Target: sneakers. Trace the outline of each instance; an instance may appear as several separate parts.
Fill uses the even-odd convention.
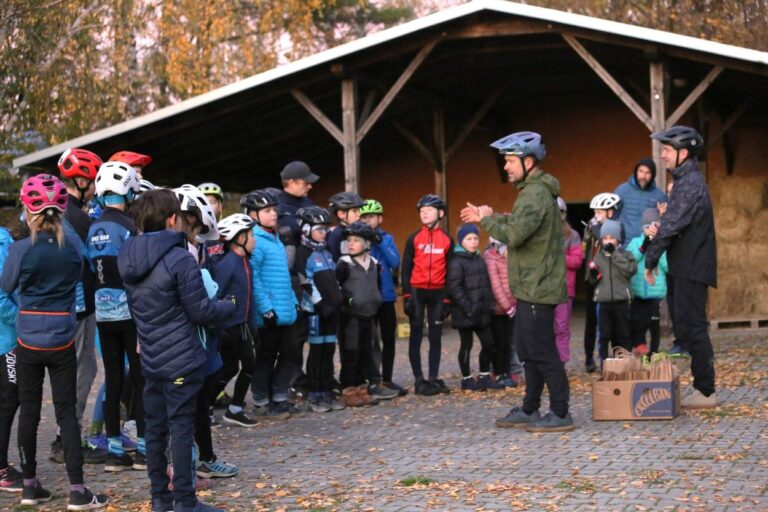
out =
[[[439,394],[440,390],[436,387],[429,381],[427,381],[422,378],[415,381],[414,387],[416,395],[427,396],[433,396]]]
[[[594,360],[590,359],[586,361],[585,365],[585,369],[587,373],[593,373],[597,371],[598,369],[597,365],[595,364]]]
[[[568,412],[565,417],[561,418],[551,411],[538,421],[529,424],[525,427],[528,432],[562,432],[574,430],[575,426],[571,415]]]
[[[133,464],[132,469],[142,471],[147,470],[147,464],[146,455],[140,452],[136,452],[133,457]]]
[[[42,487],[38,480],[34,486],[23,486],[21,502],[21,505],[37,505],[51,500],[52,496],[50,492]]]
[[[107,450],[102,450],[87,441],[87,439],[82,439],[82,451],[85,464],[89,464],[98,465],[106,463]],[[63,462],[63,448],[62,450],[62,464]]]
[[[91,435],[86,437],[86,442],[100,450],[107,451],[108,449],[108,439],[105,433],[103,432],[95,435]]]
[[[285,420],[291,417],[291,413],[286,408],[282,407],[278,408],[278,404],[272,402],[261,406],[258,405],[254,406],[254,416],[268,420]]]
[[[109,501],[107,496],[103,494],[93,494],[89,489],[85,488],[84,492],[75,491],[71,491],[67,510],[73,511],[90,510],[104,508]]]
[[[389,400],[400,396],[398,391],[382,385],[381,382],[367,387],[368,394],[374,399],[381,400]]]
[[[329,402],[326,398],[325,394],[317,392],[310,392],[308,398],[307,402],[309,407],[312,412],[322,413],[331,411],[332,410],[331,406]]]
[[[23,474],[10,465],[8,467],[0,471],[0,491],[9,492],[23,492]]]
[[[137,443],[127,432],[125,428],[121,432],[122,447],[125,452],[132,453],[137,451]]]
[[[223,461],[215,460],[211,462],[199,461],[196,467],[196,475],[202,478],[228,478],[236,476],[239,472],[239,468],[232,464]]]
[[[344,403],[340,398],[338,394],[334,392],[330,392],[325,395],[324,399],[330,407],[332,411],[337,411],[344,410],[346,407]]]
[[[214,411],[213,407],[209,407],[209,420],[210,428],[212,429],[217,428],[221,426],[221,423],[219,423],[214,413]]]
[[[301,400],[294,402],[289,401],[283,402],[288,405],[284,408],[290,413],[291,418],[302,418],[306,416],[307,412],[310,412],[311,410],[310,406],[306,400],[302,399]]]
[[[690,353],[684,349],[681,345],[677,343],[673,343],[672,347],[666,352],[672,357],[690,357]]]
[[[708,396],[703,395],[699,390],[691,387],[684,395],[681,399],[681,406],[686,409],[697,409],[714,408],[718,406],[716,392]]]
[[[643,356],[649,354],[650,350],[646,344],[644,343],[639,343],[634,349],[635,353],[641,356]]]
[[[226,409],[231,403],[231,397],[223,390],[217,397],[213,405],[214,409]]]
[[[504,389],[504,385],[501,383],[492,379],[490,375],[480,375],[477,380],[477,384],[485,390],[497,390]]]
[[[435,387],[438,391],[440,393],[445,394],[449,394],[450,390],[446,384],[442,379],[437,378],[435,379],[430,379],[430,384]]]
[[[63,447],[61,441],[58,439],[51,443],[50,447],[49,460],[55,463],[61,464],[65,463]]]
[[[466,378],[462,378],[461,383],[461,389],[468,391],[485,391],[485,388],[479,385],[479,383],[472,377],[468,377]]]
[[[106,457],[105,470],[107,472],[119,472],[133,469],[134,461],[130,455],[124,452],[124,453],[120,455],[109,452]]]
[[[540,414],[538,410],[533,412],[530,414],[526,414],[521,407],[513,407],[505,417],[496,419],[495,423],[496,427],[505,428],[523,427],[541,420]]]
[[[363,384],[357,387],[357,393],[359,398],[362,402],[362,405],[368,406],[377,405],[379,404],[379,400],[370,395],[368,389],[368,384]]]
[[[506,375],[501,375],[503,376],[497,377],[496,382],[500,384],[506,388],[513,388],[518,387],[519,383],[510,376]]]
[[[382,382],[381,384],[386,387],[390,389],[394,390],[398,392],[398,396],[406,396],[409,392],[404,388],[393,382]]]
[[[244,409],[236,413],[231,412],[231,410],[227,409],[222,418],[224,423],[235,425],[248,428],[257,425],[257,421],[253,420],[245,414]]]

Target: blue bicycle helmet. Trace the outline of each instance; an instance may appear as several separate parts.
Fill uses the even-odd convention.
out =
[[[494,142],[489,146],[499,150],[500,154],[507,155],[515,155],[522,159],[526,156],[534,156],[538,161],[542,161],[546,155],[545,145],[541,141],[541,135],[534,132],[526,131],[513,133]]]
[[[434,194],[427,194],[420,198],[417,203],[417,210],[419,210],[425,206],[430,206],[442,211],[446,211],[446,204],[444,200],[440,197]]]

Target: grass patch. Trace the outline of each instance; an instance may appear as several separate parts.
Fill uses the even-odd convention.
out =
[[[399,481],[398,485],[405,487],[420,486],[427,486],[438,481],[427,477],[419,476],[409,476]]]

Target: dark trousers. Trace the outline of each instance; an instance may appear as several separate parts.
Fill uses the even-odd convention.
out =
[[[512,363],[513,358],[515,358],[514,331],[514,318],[510,318],[506,315],[492,315],[491,326],[494,343],[494,353],[493,364],[495,375],[507,375],[514,370]],[[518,361],[517,366],[520,366]]]
[[[707,296],[707,285],[700,283],[680,278],[674,278],[674,288],[675,333],[680,344],[691,356],[691,371],[693,378],[693,386],[707,397],[715,392],[715,381],[714,350],[708,334],[709,325],[706,312]]]
[[[481,344],[481,348],[479,356],[479,369],[481,373],[486,373],[490,372],[490,368],[494,353],[494,343],[492,330],[490,325],[465,328],[459,328],[460,342],[460,347],[458,357],[459,366],[463,377],[467,377],[471,376],[471,365],[470,361],[471,351],[473,344],[473,334],[477,334]]]
[[[220,353],[222,360],[222,366],[217,375],[213,398],[219,395],[231,379],[237,375],[234,387],[234,391],[231,403],[236,406],[244,406],[246,394],[252,382],[255,363],[255,354],[254,341],[248,325],[242,324],[223,330],[221,337],[221,346]]]
[[[8,465],[8,455],[12,425],[19,406],[17,372],[16,356],[15,349],[0,356],[0,469],[5,469]]]
[[[560,358],[556,345],[554,331],[554,305],[534,304],[518,299],[514,326],[516,347],[521,360],[524,364],[526,389],[522,409],[529,414],[539,409],[544,385],[548,388],[550,396],[550,406],[553,412],[562,418],[568,413],[569,385],[564,365]]]
[[[264,405],[270,401],[280,402],[288,400],[290,383],[295,374],[295,366],[297,358],[298,343],[295,335],[294,326],[287,326],[267,327],[259,329],[259,336],[260,340],[256,352],[254,371],[251,387],[255,405]]]
[[[396,329],[397,325],[395,303],[393,302],[384,302],[379,310],[374,327],[378,327],[377,332],[374,332],[373,354],[374,358],[377,381],[382,380],[386,382],[391,382],[392,380],[396,347]]]
[[[144,378],[141,371],[139,355],[136,350],[137,342],[136,324],[131,320],[114,322],[98,322],[101,350],[104,367],[106,394],[103,406],[106,432],[108,437],[120,436],[120,407],[121,397],[126,383],[125,376],[125,359],[127,355],[129,368],[128,376],[132,384],[129,401],[128,411],[132,411],[136,424],[138,438],[144,438],[145,428],[142,391],[144,386]]]
[[[18,441],[24,478],[31,479],[36,477],[36,461],[37,433],[40,419],[45,371],[47,367],[51,386],[55,415],[61,434],[66,469],[71,485],[83,484],[83,459],[80,432],[76,414],[76,405],[77,365],[75,349],[73,345],[63,350],[46,351],[32,350],[19,346],[16,350],[16,364],[20,407],[18,429]]]
[[[634,298],[630,307],[631,335],[632,345],[635,346],[646,343],[646,332],[650,332],[650,352],[654,353],[658,352],[660,343],[660,299],[650,299]]]
[[[594,301],[594,288],[587,284],[586,287],[586,300],[584,340],[585,360],[589,362],[594,360],[594,353],[597,336],[597,327],[598,321],[596,304]]]
[[[336,342],[320,342],[316,343],[310,342],[306,368],[307,368],[308,388],[310,392],[328,392],[332,390],[334,385],[333,360],[336,347]]]
[[[677,339],[675,328],[675,317],[674,304],[675,300],[674,285],[674,278],[668,274],[667,277],[667,304],[669,316],[671,331],[673,338],[673,344],[676,345],[679,343]]]
[[[600,343],[600,356],[603,361],[612,354],[612,350],[618,347],[621,347],[627,350],[631,350],[629,314],[629,301],[623,302],[599,302]],[[609,342],[611,345],[611,350],[609,353]]]
[[[441,341],[443,320],[442,316],[445,296],[445,291],[441,289],[435,290],[430,290],[414,288],[412,292],[412,301],[414,313],[409,318],[410,327],[409,350],[409,358],[414,376],[417,380],[423,378],[423,373],[421,359],[421,346],[423,335],[423,329],[426,309],[426,317],[428,325],[429,357],[428,361],[430,379],[437,379],[439,372],[441,353]]]
[[[342,388],[361,385],[372,380],[374,363],[372,351],[372,332],[374,317],[365,318],[342,314],[339,332],[339,341],[341,361],[340,381]]]
[[[219,385],[218,373],[215,373],[204,378],[202,387],[196,397],[195,428],[195,433],[194,438],[199,450],[199,459],[203,461],[210,462],[215,459],[210,422],[209,409],[218,394],[222,389]]]
[[[202,387],[204,378],[202,366],[181,378],[169,381],[145,378],[144,399],[146,423],[146,455],[153,503],[162,503],[166,504],[174,502],[182,507],[194,507],[197,502],[195,492],[194,444],[195,416],[197,405],[197,397]],[[174,488],[172,494],[168,487],[169,479],[167,473],[168,460],[165,452],[170,436],[171,454],[174,470],[173,482]]]

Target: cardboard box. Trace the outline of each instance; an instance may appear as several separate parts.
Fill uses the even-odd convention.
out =
[[[672,381],[605,381],[601,380],[593,382],[593,420],[644,420],[673,419],[679,414],[680,404],[680,388],[679,377],[675,377]]]

